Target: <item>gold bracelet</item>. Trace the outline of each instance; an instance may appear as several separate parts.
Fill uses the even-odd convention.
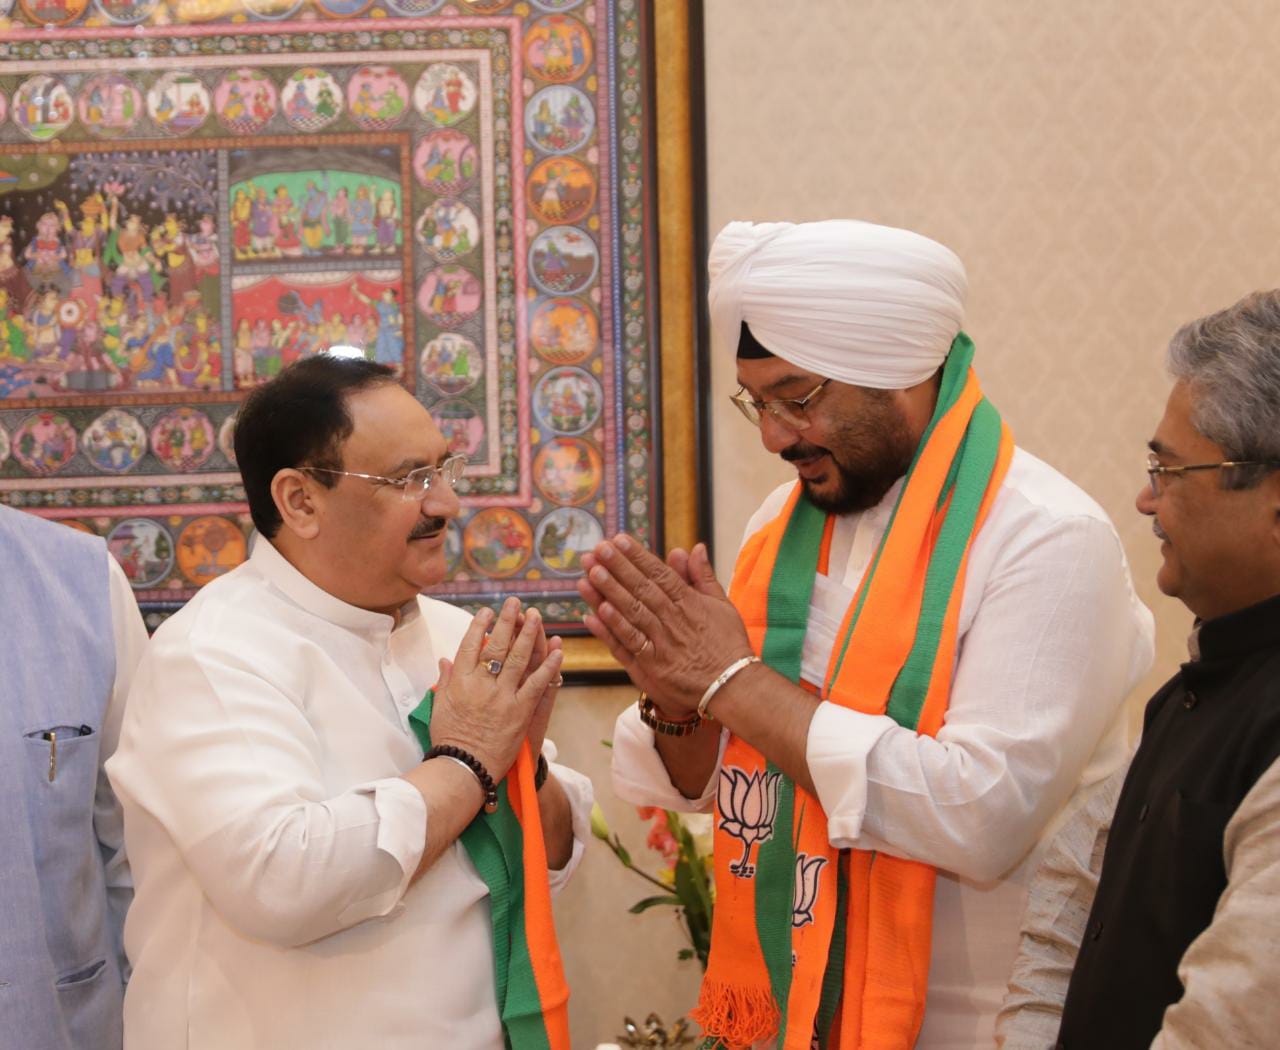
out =
[[[703,723],[703,718],[696,713],[685,719],[675,720],[662,718],[658,713],[656,706],[646,693],[642,692],[637,700],[641,722],[656,733],[676,737],[686,736],[694,732]]]

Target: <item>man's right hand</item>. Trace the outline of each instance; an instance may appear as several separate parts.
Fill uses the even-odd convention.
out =
[[[563,655],[559,648],[553,649],[530,671],[543,634],[540,614],[533,608],[520,617],[521,603],[514,596],[507,599],[491,632],[492,611],[483,608],[474,618],[452,662],[442,658],[431,725],[432,744],[457,746],[475,756],[498,782],[511,768],[540,703],[552,681],[559,676]],[[491,660],[502,664],[496,676],[488,669]]]

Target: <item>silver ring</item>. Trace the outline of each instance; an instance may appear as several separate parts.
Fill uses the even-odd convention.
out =
[[[651,638],[646,637],[641,647],[632,655],[637,659],[644,655],[649,650],[653,649],[653,643]]]
[[[483,664],[484,668],[492,675],[496,676],[501,673],[503,666],[503,662],[496,659],[490,659]]]
[[[564,679],[563,675],[559,675],[548,684],[552,687],[558,688],[564,685]]]

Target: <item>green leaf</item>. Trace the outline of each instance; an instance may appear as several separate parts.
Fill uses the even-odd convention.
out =
[[[639,914],[655,906],[664,905],[680,905],[679,899],[674,896],[668,895],[660,895],[646,898],[639,901],[627,910],[632,914]]]
[[[694,954],[694,950],[690,948],[685,948],[678,951],[678,959],[685,960],[692,958]]]
[[[600,742],[602,746],[612,749],[613,747],[613,741],[606,739],[602,739]]]
[[[619,838],[615,835],[610,845],[614,852],[622,863],[629,867],[633,866],[631,856],[629,852],[622,844]]]

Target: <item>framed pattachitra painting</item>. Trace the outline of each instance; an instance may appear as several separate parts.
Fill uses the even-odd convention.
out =
[[[576,587],[583,551],[622,528],[657,546],[692,534],[691,503],[662,479],[691,476],[693,410],[679,392],[693,368],[689,333],[687,117],[678,104],[664,130],[660,76],[678,100],[688,73],[680,4],[658,19],[638,0],[0,0],[0,399],[0,501],[105,537],[152,625],[246,557],[250,525],[231,442],[240,399],[294,361],[337,345],[393,366],[469,464],[460,489],[465,512],[449,529],[449,577],[432,593],[469,608],[516,593],[559,631],[581,626]],[[666,320],[660,317],[659,239],[675,300]],[[573,667],[596,667],[600,655],[584,639],[573,648]],[[665,366],[670,430],[666,451],[657,421]],[[655,33],[675,33],[661,60],[655,66]]]

